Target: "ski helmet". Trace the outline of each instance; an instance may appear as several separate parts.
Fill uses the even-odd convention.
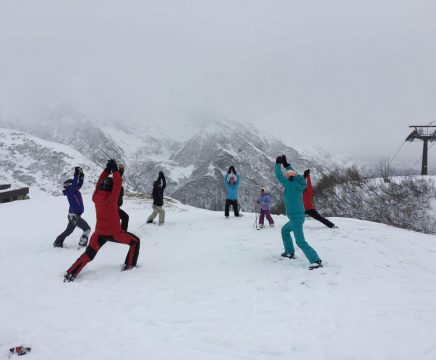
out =
[[[64,181],[63,185],[64,189],[66,189],[70,186],[72,185],[73,181],[73,179],[68,179]]]
[[[113,185],[113,179],[110,177],[105,177],[99,184],[99,188],[100,190],[109,192],[112,191]]]

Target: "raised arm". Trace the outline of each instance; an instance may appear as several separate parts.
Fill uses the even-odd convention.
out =
[[[240,183],[240,174],[237,175],[235,174],[236,179],[235,184],[238,186]]]
[[[164,191],[166,187],[166,179],[163,175],[162,180],[162,191]]]
[[[275,174],[278,181],[284,186],[288,183],[288,179],[283,175],[281,169],[281,165],[280,163],[276,163],[275,168]]]
[[[309,174],[306,178],[307,188],[306,187],[306,192],[309,197],[312,197],[313,195],[313,189],[310,175]]]
[[[225,173],[223,177],[225,187],[226,186],[228,185],[228,178],[227,180],[228,173]]]
[[[121,191],[122,183],[122,178],[118,170],[114,171],[113,172],[113,187],[106,201],[107,204],[115,202],[118,203],[118,199],[120,191]]]
[[[96,187],[95,190],[97,191],[99,187],[100,182],[104,179],[110,175],[110,172],[108,172],[105,170],[103,170],[98,179],[96,183]]]

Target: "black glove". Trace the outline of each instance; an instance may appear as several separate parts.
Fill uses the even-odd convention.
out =
[[[110,162],[111,162],[112,172],[114,172],[118,171],[118,166],[117,162],[113,159],[111,159]]]
[[[118,166],[115,160],[113,159],[111,159],[107,162],[105,170],[108,173],[115,172],[113,171],[118,171]]]
[[[285,155],[282,155],[282,163],[285,168],[287,168],[289,165],[289,163],[288,163]]]
[[[310,174],[310,169],[308,169],[304,171],[303,176],[305,178],[307,178]]]
[[[75,167],[74,177],[75,176],[83,176],[83,169],[80,167]]]
[[[278,156],[276,159],[276,164],[282,164],[283,161],[282,156]]]
[[[165,178],[164,174],[161,170],[159,173],[159,178],[163,179],[164,178]]]
[[[229,167],[229,170],[235,174],[236,174],[236,171],[234,166],[233,165]]]
[[[112,160],[108,160],[104,171],[110,174],[112,171]]]

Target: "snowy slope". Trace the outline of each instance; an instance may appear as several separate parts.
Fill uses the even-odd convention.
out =
[[[314,359],[354,360],[383,359],[435,359],[436,287],[436,271],[434,265],[436,242],[434,237],[362,221],[336,218],[339,229],[333,231],[312,220],[305,223],[306,239],[316,248],[326,265],[322,270],[308,271],[306,258],[297,250],[297,260],[281,259],[280,226],[287,220],[283,217],[275,217],[277,227],[258,231],[252,228],[254,214],[225,220],[222,213],[201,210],[175,203],[167,204],[167,223],[162,226],[144,224],[151,205],[148,200],[127,199],[124,206],[131,218],[130,230],[141,237],[140,267],[128,272],[118,271],[128,248],[124,246],[108,243],[73,283],[62,283],[63,273],[80,254],[75,248],[81,234],[77,230],[65,243],[68,248],[54,249],[50,245],[66,224],[67,205],[64,198],[35,193],[31,200],[0,205],[1,228],[0,279],[0,357],[5,356],[8,348],[22,343],[31,345],[34,349],[25,359],[105,359],[187,359],[191,360]],[[85,195],[85,216],[93,227],[95,215],[90,196]]]

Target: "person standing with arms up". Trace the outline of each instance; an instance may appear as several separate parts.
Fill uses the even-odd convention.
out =
[[[228,172],[224,176],[224,184],[226,188],[227,196],[225,206],[225,217],[228,218],[229,216],[230,205],[232,205],[235,217],[240,217],[238,206],[238,189],[240,182],[240,175],[236,173],[235,167],[233,165],[229,167]]]
[[[113,242],[128,245],[129,249],[122,270],[127,270],[136,266],[140,247],[140,239],[132,233],[126,232],[121,229],[118,207],[118,199],[122,184],[122,178],[119,173],[117,164],[115,160],[111,159],[107,163],[106,167],[101,174],[96,184],[96,187],[92,199],[95,204],[96,210],[96,225],[95,230],[85,251],[67,271],[64,277],[64,282],[69,282],[73,281],[87,264],[94,259],[97,253],[106,242]]]
[[[154,218],[159,214],[159,225],[164,224],[165,220],[165,210],[163,209],[164,201],[164,191],[166,187],[166,180],[163,172],[160,170],[158,178],[153,184],[153,190],[152,194],[153,200],[153,206],[152,204],[153,211],[151,215],[147,218],[147,223],[153,223]]]
[[[284,199],[286,210],[286,214],[289,220],[281,229],[281,233],[285,251],[281,256],[295,259],[295,252],[294,247],[290,233],[293,232],[297,244],[310,262],[309,271],[323,266],[322,262],[317,253],[305,240],[303,229],[303,225],[305,218],[303,199],[303,192],[306,188],[306,182],[304,178],[296,172],[288,162],[285,155],[276,158],[275,172],[276,178],[284,186]],[[284,165],[285,171],[283,174],[280,166]]]
[[[84,211],[84,206],[80,190],[84,182],[84,175],[82,167],[75,167],[74,177],[65,181],[63,185],[64,186],[63,195],[67,196],[69,204],[68,223],[67,227],[56,239],[53,244],[54,247],[63,247],[64,240],[73,232],[76,227],[79,227],[83,232],[79,242],[79,248],[87,245],[89,236],[91,229],[87,222],[81,217]]]

